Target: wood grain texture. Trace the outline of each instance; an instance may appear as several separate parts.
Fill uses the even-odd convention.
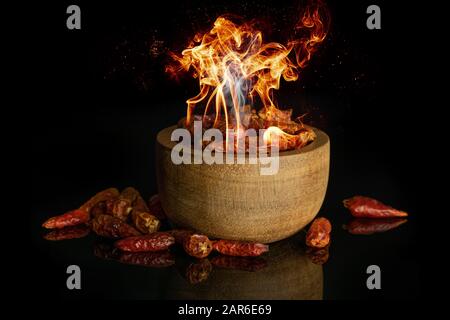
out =
[[[313,128],[317,136],[314,142],[300,150],[281,152],[279,159],[279,170],[277,174],[265,176],[260,174],[260,164],[188,164],[174,165],[171,160],[171,150],[176,143],[169,140],[175,125],[159,132],[156,145],[156,169],[159,192],[163,208],[170,219],[176,224],[197,230],[213,238],[234,239],[269,243],[289,237],[307,225],[317,214],[322,204],[326,191],[329,172],[329,151],[330,145],[328,136],[320,130]]]

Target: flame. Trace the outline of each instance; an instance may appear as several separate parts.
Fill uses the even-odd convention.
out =
[[[297,141],[305,138],[314,139],[313,132],[305,137],[305,129],[302,124],[291,120],[291,110],[279,110],[273,100],[273,90],[279,89],[281,77],[287,81],[296,81],[299,76],[299,70],[305,67],[319,44],[325,39],[328,29],[328,13],[323,3],[317,0],[314,5],[308,5],[295,28],[295,32],[303,32],[305,35],[284,45],[276,42],[264,43],[262,33],[254,28],[251,23],[236,24],[224,16],[217,18],[212,29],[203,35],[197,34],[191,44],[180,55],[170,53],[175,63],[167,66],[166,71],[176,76],[181,72],[191,70],[193,75],[199,81],[200,91],[197,95],[187,100],[186,126],[191,125],[195,107],[201,103],[204,107],[204,120],[212,111],[214,120],[212,126],[218,128],[224,123],[226,129],[240,132],[250,127],[269,128],[266,143],[270,134],[276,134],[293,145],[303,145]],[[251,109],[255,102],[257,97],[263,106],[257,115]],[[228,134],[226,134],[226,144],[228,148]]]

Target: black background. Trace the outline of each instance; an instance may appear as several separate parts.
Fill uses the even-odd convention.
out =
[[[112,186],[120,187],[135,186],[147,197],[157,191],[154,170],[154,142],[158,130],[173,124],[185,114],[185,99],[196,94],[196,82],[188,77],[182,78],[180,84],[171,80],[162,72],[167,61],[166,49],[181,51],[196,31],[206,31],[217,16],[226,13],[237,14],[247,19],[256,18],[263,22],[268,39],[283,42],[296,16],[298,2],[294,1],[221,1],[97,2],[78,1],[82,12],[82,30],[66,29],[66,7],[74,3],[42,4],[45,19],[40,26],[41,31],[29,59],[40,70],[37,85],[40,89],[39,102],[32,109],[32,166],[30,231],[34,256],[40,263],[36,266],[43,277],[34,278],[41,297],[69,297],[158,298],[158,288],[135,288],[123,279],[117,285],[106,276],[96,283],[97,274],[116,275],[108,267],[86,257],[91,251],[86,241],[69,244],[48,244],[41,239],[40,223],[46,218],[78,206],[97,191]],[[384,1],[330,1],[331,27],[330,34],[296,83],[283,83],[276,94],[280,106],[293,108],[296,115],[308,113],[305,122],[317,126],[329,134],[332,146],[330,180],[326,198],[320,214],[332,220],[335,232],[330,260],[324,267],[324,299],[394,298],[414,298],[419,296],[419,258],[416,254],[418,217],[420,213],[413,166],[415,145],[412,99],[414,94],[407,85],[411,79],[410,33],[404,20],[408,18],[407,6],[394,6]],[[407,224],[389,233],[365,238],[351,237],[339,227],[350,219],[341,205],[342,199],[356,194],[370,195],[412,214]],[[70,262],[90,268],[90,281],[80,293],[65,290],[65,268]],[[384,271],[383,289],[375,292],[365,288],[365,266],[378,263]],[[374,2],[382,8],[382,30],[366,29],[366,7]],[[60,255],[62,251],[73,252],[74,256]]]

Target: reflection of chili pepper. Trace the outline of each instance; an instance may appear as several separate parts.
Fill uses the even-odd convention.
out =
[[[331,224],[328,219],[321,217],[314,220],[309,229],[306,236],[306,242],[307,246],[317,248],[322,248],[328,245],[330,241]]]
[[[268,251],[269,249],[268,245],[262,244],[260,243],[246,242],[234,240],[218,240],[213,243],[213,249],[225,255],[236,256],[258,256]]]
[[[163,220],[167,218],[161,204],[160,198],[158,194],[154,195],[150,198],[148,208],[149,206],[149,212],[153,215],[157,217],[158,219]]]
[[[86,225],[77,225],[79,226],[69,227],[53,230],[45,235],[44,234],[44,239],[52,241],[57,241],[71,239],[81,238],[86,236],[89,234],[90,230]]]
[[[103,242],[94,245],[94,255],[99,258],[107,260],[116,260],[120,254],[120,251],[109,243]]]
[[[100,192],[99,192],[91,198],[80,207],[80,209],[87,211],[85,212],[90,212],[90,211],[94,206],[100,202],[107,201],[107,200],[115,198],[119,196],[119,192],[118,189],[114,188],[109,188]]]
[[[163,251],[168,249],[171,245],[175,243],[175,239],[168,233],[164,232],[156,232],[151,234],[142,236],[135,236],[126,238],[115,242],[115,246],[123,251],[134,252],[148,252]]]
[[[266,260],[261,257],[239,257],[219,255],[214,257],[211,261],[214,267],[229,269],[233,269],[253,272],[258,271],[264,269],[267,265]]]
[[[93,231],[99,235],[104,237],[113,238],[123,238],[140,235],[140,232],[134,228],[118,218],[112,216],[106,215],[100,215],[93,219],[91,225]]]
[[[206,235],[197,234],[192,231],[188,230],[181,230],[171,230],[170,233],[175,239],[176,243],[181,244],[183,247],[186,253],[193,257],[200,258],[205,258],[209,255],[212,250],[212,243]]]
[[[204,281],[207,280],[212,270],[212,266],[209,260],[207,259],[201,259],[194,262],[190,263],[186,269],[185,276],[189,283],[192,284],[196,284]]]
[[[123,263],[148,267],[166,267],[171,266],[175,264],[175,259],[173,254],[168,251],[162,251],[158,252],[121,252],[117,260],[122,263]]]
[[[348,208],[353,216],[359,218],[377,218],[400,217],[405,217],[409,215],[406,212],[400,211],[393,208],[384,204],[377,200],[368,197],[360,196],[354,196],[354,197],[347,199],[343,201],[345,207]]]
[[[58,229],[81,224],[88,222],[90,217],[88,212],[84,210],[78,209],[63,214],[58,216],[53,217],[44,222],[42,226],[48,229],[53,229],[58,228]]]
[[[380,233],[388,231],[394,229],[403,224],[407,222],[407,219],[396,218],[382,219],[371,219],[359,218],[351,221],[348,225],[344,226],[344,227],[349,233],[359,235],[368,235],[376,233]]]
[[[328,246],[322,248],[318,248],[308,247],[306,251],[306,254],[309,259],[315,264],[322,265],[326,263],[328,261],[329,257],[329,245],[326,245]]]

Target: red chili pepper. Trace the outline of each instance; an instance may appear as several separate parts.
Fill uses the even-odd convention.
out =
[[[93,231],[97,234],[104,237],[113,238],[123,238],[140,235],[141,233],[134,228],[118,218],[108,215],[100,215],[91,221],[91,226]]]
[[[260,243],[246,242],[234,240],[218,240],[213,243],[213,249],[225,255],[236,256],[258,256],[268,251],[269,249],[268,245]]]
[[[42,226],[48,229],[62,228],[82,224],[88,222],[90,217],[88,212],[84,210],[77,209],[51,218],[44,222]]]
[[[354,196],[354,197],[347,199],[343,201],[345,207],[348,208],[353,216],[359,218],[379,218],[400,217],[404,217],[408,216],[408,213],[401,211],[395,209],[382,203],[379,201],[368,197],[360,196]]]
[[[155,195],[154,195],[150,198],[148,208],[149,206],[149,213],[150,213],[155,216],[160,220],[163,220],[167,218],[165,213],[162,207],[160,198],[158,194],[157,194]]]
[[[212,250],[212,243],[206,235],[197,234],[192,231],[188,230],[171,230],[170,233],[175,239],[176,243],[181,244],[183,247],[186,253],[193,257],[200,259],[205,258],[209,255]]]
[[[328,245],[330,241],[330,233],[332,228],[331,224],[328,219],[321,217],[314,220],[309,229],[306,236],[306,242],[307,246],[317,248],[322,248]]]
[[[351,221],[348,225],[344,226],[344,227],[349,233],[357,235],[368,235],[376,233],[380,233],[388,231],[394,229],[403,224],[407,222],[407,219],[396,218],[382,219],[371,219],[359,218]]]
[[[239,257],[219,255],[214,257],[211,262],[214,266],[220,268],[240,270],[252,272],[258,271],[265,268],[267,264],[266,260],[261,257]]]
[[[150,234],[156,232],[159,228],[161,223],[160,222],[156,217],[147,212],[144,212],[138,211],[134,209],[131,214],[131,220],[133,224],[138,230],[144,234]]]
[[[90,233],[90,229],[85,225],[77,225],[79,226],[69,227],[65,227],[67,228],[53,230],[45,235],[44,234],[44,239],[51,241],[57,241],[71,239],[81,238],[86,236]]]
[[[89,213],[90,213],[90,211],[94,206],[100,202],[106,201],[112,199],[113,199],[119,196],[119,192],[118,189],[114,188],[109,188],[107,189],[99,192],[82,205],[79,209],[81,209]]]
[[[171,245],[175,243],[175,238],[168,233],[164,232],[156,232],[148,235],[129,237],[115,242],[115,246],[123,251],[134,252],[148,252],[163,251],[168,249]]]

